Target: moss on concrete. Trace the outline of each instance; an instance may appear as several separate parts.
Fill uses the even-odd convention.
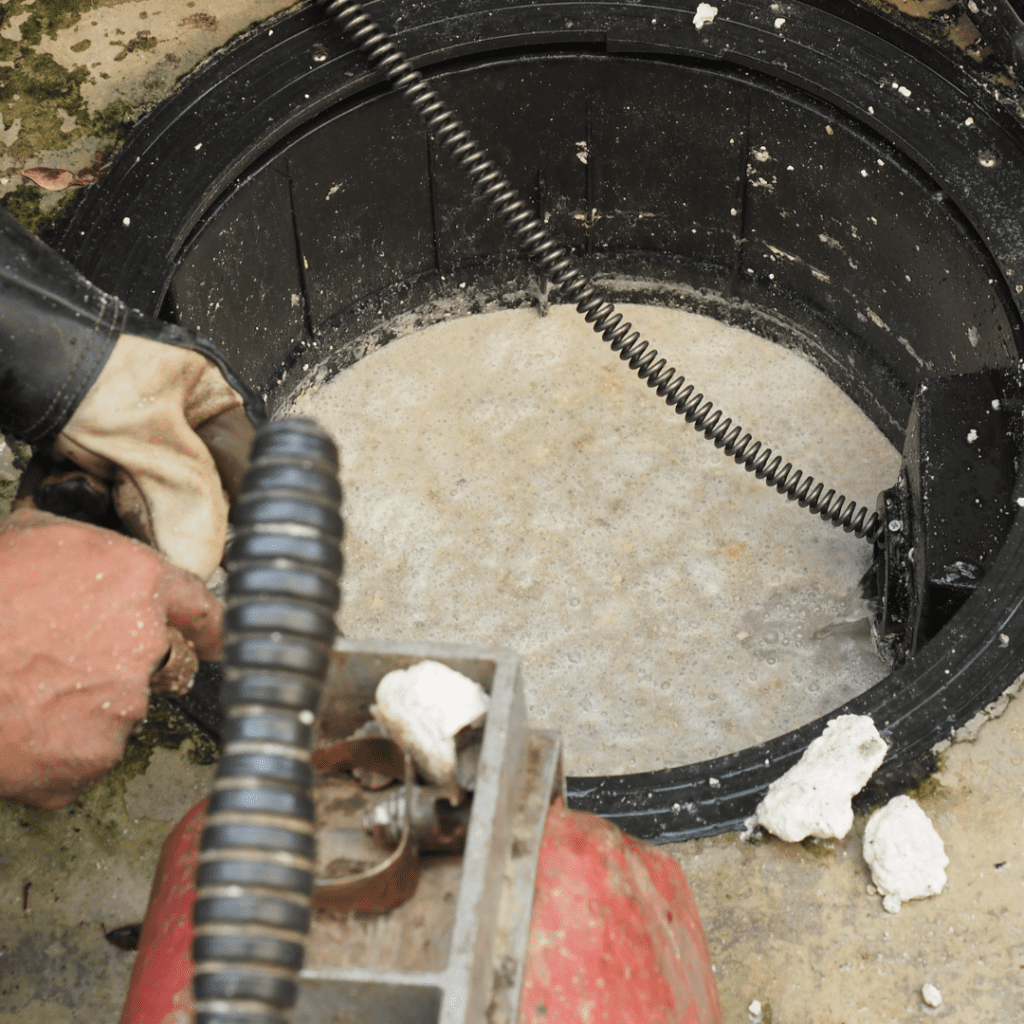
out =
[[[826,860],[834,858],[839,847],[836,841],[831,839],[822,839],[810,836],[802,840],[800,844],[805,851],[817,859],[821,859]]]
[[[27,8],[30,12],[28,17],[21,25],[22,40],[32,45],[39,45],[44,34],[53,40],[59,30],[71,27],[79,21],[83,13],[97,6],[97,0],[34,0],[29,7],[21,0],[15,0],[10,5],[10,13],[15,14]]]
[[[190,745],[188,756],[190,763],[198,765],[215,764],[219,756],[218,745],[212,738],[182,712],[174,701],[161,697],[156,697],[151,700],[149,713],[138,734],[130,740],[125,759],[140,762],[145,759],[144,767],[148,764],[149,754],[155,746],[177,750],[187,741]]]
[[[27,181],[0,199],[0,204],[5,208],[24,226],[50,244],[56,242],[72,215],[80,193],[80,189],[71,189],[57,195],[45,192],[32,183]]]
[[[65,147],[83,137],[91,129],[91,121],[80,87],[89,79],[89,70],[84,66],[77,66],[69,70],[61,66],[49,54],[35,51],[29,46],[0,38],[0,61],[11,61],[11,66],[0,67],[0,112],[7,126],[19,121],[21,126],[16,139],[7,145],[0,155],[6,162],[23,160],[43,150]],[[77,122],[64,130],[69,117]]]

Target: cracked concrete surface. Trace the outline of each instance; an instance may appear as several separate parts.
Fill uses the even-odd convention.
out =
[[[698,901],[714,960],[726,1024],[747,1024],[752,1000],[760,1000],[763,1024],[908,1024],[933,1018],[957,1024],[1003,1024],[1024,1019],[1024,793],[1020,778],[1024,749],[1024,701],[1012,699],[1001,716],[943,752],[941,770],[916,794],[947,844],[949,883],[939,897],[904,905],[898,916],[889,915],[866,889],[870,880],[859,847],[866,818],[859,816],[849,837],[833,843],[784,844],[774,839],[752,845],[732,835],[670,847],[688,875]],[[189,760],[187,743],[172,737],[170,747],[133,755],[110,778],[67,811],[53,814],[0,805],[0,1022],[31,1024],[104,1024],[117,1021],[133,957],[107,943],[102,931],[141,918],[159,847],[174,818],[209,786],[211,768]],[[131,124],[207,54],[247,25],[289,5],[273,0],[225,0],[209,6],[193,0],[10,0],[0,13],[0,191],[28,224],[38,225],[74,192],[45,192],[20,175],[31,166],[48,166],[75,172],[107,159]],[[958,5],[948,37],[966,47],[978,36]],[[899,0],[903,14],[924,17],[950,6],[942,0]],[[923,1004],[920,989],[926,981],[941,989],[944,1004],[934,1011]],[[7,451],[0,450],[0,484],[16,476]]]

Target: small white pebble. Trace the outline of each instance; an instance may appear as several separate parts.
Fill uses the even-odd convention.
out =
[[[1024,507],[1024,497],[1023,497],[1016,499],[1018,506],[1023,507]]]
[[[926,983],[922,986],[921,993],[923,1001],[930,1007],[937,1008],[942,1005],[942,996],[940,990],[930,983]]]
[[[899,913],[902,905],[901,899],[897,896],[890,894],[884,897],[883,902],[883,909],[890,914],[895,914]]]
[[[713,777],[709,779],[709,783],[712,787],[716,787],[720,785],[720,780]]]
[[[968,127],[972,126],[974,123],[973,117],[969,117],[964,121],[964,125]]]
[[[130,222],[130,217],[123,217],[122,224],[127,227],[130,226],[131,220]]]
[[[900,86],[898,90],[899,94],[908,99],[912,94],[911,90],[904,86]]]
[[[759,1000],[754,999],[748,1007],[748,1012],[752,1018],[760,1017],[762,1010],[762,1005]]]
[[[699,32],[706,24],[713,22],[718,13],[718,8],[709,4],[703,2],[698,4],[696,11],[693,18],[693,24]]]
[[[304,725],[312,725],[315,720],[315,716],[313,712],[305,708],[304,710],[300,711],[298,717],[299,721]]]
[[[194,150],[197,151],[201,150],[203,144],[200,142],[195,145]]]
[[[786,18],[780,17],[775,19],[774,24],[775,29],[780,29],[786,24]]]
[[[1002,646],[1009,646],[1010,639],[1008,635],[1004,633],[1000,633],[999,638]]]
[[[867,178],[868,176],[868,171],[865,169],[861,169],[860,173],[862,177]]]
[[[106,701],[101,705],[102,709],[109,709],[111,705],[111,701]]]
[[[877,895],[878,891],[874,884],[869,883],[866,887],[866,892],[868,896],[873,896]]]
[[[978,436],[977,430],[972,428],[967,435],[967,443],[972,444],[977,440]]]

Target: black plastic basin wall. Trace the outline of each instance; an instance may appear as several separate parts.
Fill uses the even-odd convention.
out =
[[[368,4],[510,177],[615,299],[672,304],[719,317],[801,351],[848,393],[899,448],[917,384],[931,375],[1016,368],[1020,359],[1024,248],[1024,130],[962,56],[933,46],[868,9],[837,2],[773,4],[733,0],[698,30],[692,3],[541,2],[513,6],[488,0]],[[413,310],[428,324],[468,281],[495,306],[528,303],[536,276],[454,166],[357,51],[310,7],[262,26],[207,64],[139,125],[106,179],[82,199],[64,249],[83,271],[130,303],[205,330],[223,344],[241,373],[279,407],[309,373],[336,373],[394,335],[390,320]],[[1014,681],[1012,652],[1024,629],[1016,610],[1024,595],[1024,527],[1017,523],[982,588],[916,658],[841,710],[872,715],[892,747],[872,797],[927,765],[929,750]],[[756,748],[702,764],[618,778],[571,780],[572,801],[648,838],[668,840],[739,827],[769,782],[790,766],[825,723],[820,720]]]

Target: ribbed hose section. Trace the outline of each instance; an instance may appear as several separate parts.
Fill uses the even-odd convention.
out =
[[[315,0],[343,33],[369,57],[375,67],[386,74],[394,90],[404,94],[432,136],[456,159],[476,189],[507,228],[520,248],[638,377],[703,436],[758,479],[832,525],[872,542],[883,526],[879,515],[836,493],[781,458],[728,417],[680,374],[632,327],[581,270],[566,247],[560,244],[499,168],[390,39],[387,33],[367,15],[360,4],[346,0]]]
[[[313,730],[335,632],[334,618],[340,602],[341,528],[337,451],[331,439],[311,420],[295,419],[261,425],[253,446],[251,462],[231,517],[236,531],[227,559],[228,585],[223,664],[224,745],[202,839],[194,913],[193,980],[197,1024],[284,1024],[295,999],[308,929],[315,862],[311,753]]]

